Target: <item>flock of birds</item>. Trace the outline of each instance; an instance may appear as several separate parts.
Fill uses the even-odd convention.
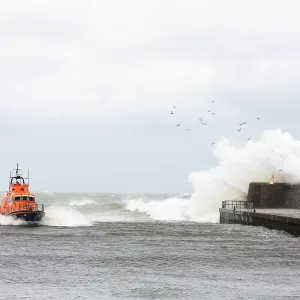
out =
[[[239,127],[237,129],[238,132],[241,132],[243,126],[247,125],[247,122],[245,121],[240,121],[242,122],[238,124]],[[204,127],[205,126],[206,126],[208,122],[209,121],[204,121],[204,117],[202,117],[198,119]],[[176,106],[173,106],[173,108],[170,112],[170,115],[174,115],[174,112],[176,108]],[[208,114],[209,112],[212,116],[216,114],[216,113],[212,111],[212,109],[208,110]],[[214,145],[216,143],[214,142],[210,144],[210,147]],[[175,125],[178,127],[182,125],[179,123]],[[251,137],[250,135],[249,138],[248,137],[247,141],[250,141]],[[260,118],[260,117],[256,117],[256,118],[259,122]],[[185,130],[190,131],[190,129],[188,128]],[[213,100],[210,102],[214,103],[215,101]]]

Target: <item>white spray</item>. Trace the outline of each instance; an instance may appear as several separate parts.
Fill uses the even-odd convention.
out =
[[[218,161],[218,165],[208,170],[192,173],[189,177],[189,182],[194,186],[194,192],[191,199],[180,199],[176,198],[158,201],[146,201],[142,199],[128,201],[126,207],[129,211],[137,211],[146,213],[152,218],[158,220],[187,220],[201,222],[219,222],[219,217],[218,210],[223,200],[244,200],[248,190],[248,186],[250,182],[255,181],[268,182],[273,173],[277,182],[281,182],[300,183],[300,142],[293,139],[289,133],[284,133],[280,130],[271,130],[265,131],[257,141],[250,141],[242,147],[235,147],[227,138],[222,138],[214,147],[214,154]]]

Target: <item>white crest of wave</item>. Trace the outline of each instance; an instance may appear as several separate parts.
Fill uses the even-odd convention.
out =
[[[132,200],[126,200],[126,209],[133,212],[136,211],[144,213],[148,215],[152,218],[156,220],[186,220],[188,216],[185,213],[189,205],[188,200],[185,199],[173,198],[161,200],[154,200],[148,201],[142,198]]]
[[[23,225],[27,224],[26,221],[23,221],[18,219],[14,219],[14,218],[10,216],[0,215],[0,225]]]
[[[71,227],[88,226],[92,226],[92,222],[87,219],[87,218],[74,208],[56,205],[53,205],[46,208],[45,209],[45,216],[43,220],[41,222],[42,225],[51,226],[62,226]]]
[[[95,204],[96,202],[95,200],[89,199],[83,199],[79,200],[71,200],[69,203],[70,206],[77,206],[75,207],[83,206],[91,204]]]
[[[217,143],[214,149],[214,154],[218,161],[218,165],[208,170],[192,173],[189,177],[189,182],[194,186],[194,192],[190,199],[183,199],[175,198],[157,201],[148,201],[144,199],[130,200],[126,202],[126,209],[130,211],[137,211],[148,215],[155,220],[187,220],[199,222],[219,222],[219,216],[218,210],[223,200],[244,200],[247,194],[249,183],[253,181],[269,182],[273,173],[277,182],[287,182],[296,184],[300,182],[300,142],[296,140],[288,133],[283,133],[280,129],[265,131],[258,141],[249,141],[244,147],[235,147],[230,140],[223,138]]]

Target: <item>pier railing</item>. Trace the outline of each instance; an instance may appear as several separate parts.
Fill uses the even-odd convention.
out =
[[[226,201],[222,201],[222,208],[228,209],[239,210],[245,209],[249,210],[253,210],[253,204],[252,202],[248,202],[243,200],[224,200]]]

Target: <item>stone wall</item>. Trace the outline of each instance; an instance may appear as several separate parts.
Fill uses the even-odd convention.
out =
[[[254,208],[300,208],[300,185],[290,185],[286,183],[278,183],[270,184],[266,183],[252,182],[249,186],[247,198],[247,202],[252,202]]]

